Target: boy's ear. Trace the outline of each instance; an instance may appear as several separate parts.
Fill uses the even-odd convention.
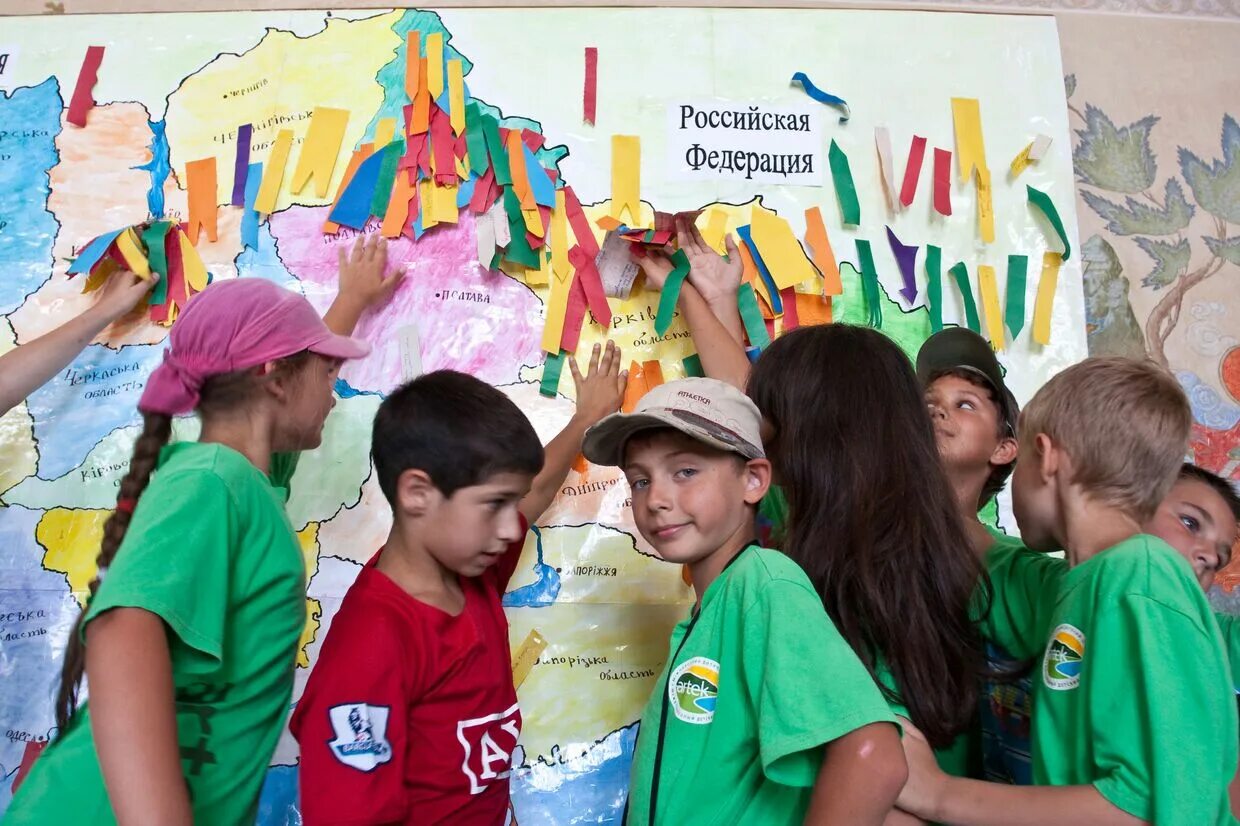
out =
[[[425,471],[413,467],[402,472],[398,478],[396,488],[397,507],[401,512],[414,517],[425,516],[443,496]]]
[[[992,453],[989,462],[992,465],[1000,467],[1010,464],[1016,460],[1018,453],[1019,445],[1016,439],[1012,437],[1004,437],[998,444]]]
[[[758,504],[768,492],[771,482],[771,462],[766,459],[754,459],[748,461],[745,466],[745,477],[746,485],[744,501],[748,504]]]
[[[1033,459],[1037,463],[1038,475],[1043,483],[1050,482],[1059,472],[1062,468],[1064,456],[1060,447],[1046,433],[1037,433],[1034,439]]]

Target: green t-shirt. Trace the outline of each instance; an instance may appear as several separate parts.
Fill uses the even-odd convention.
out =
[[[1218,623],[1224,642],[1224,647],[1228,657],[1233,686],[1236,693],[1240,695],[1240,616],[1216,613],[1215,617]]]
[[[1019,657],[1041,655],[1034,672],[1033,779],[1037,785],[1094,785],[1109,802],[1137,817],[1161,825],[1233,824],[1226,790],[1236,771],[1238,746],[1237,711],[1221,637],[1208,604],[1186,561],[1160,539],[1139,534],[1068,570],[1062,561],[1000,542],[988,553],[987,566],[995,588],[996,604],[984,624],[987,635]]]
[[[305,566],[299,544],[283,509],[294,461],[275,456],[270,480],[238,453],[221,445],[187,442],[164,447],[154,478],[140,499],[124,541],[86,612],[86,623],[113,607],[138,607],[159,615],[166,624],[174,680],[181,765],[190,790],[195,823],[225,826],[254,824],[260,788],[290,706],[296,646],[305,623]],[[114,824],[115,820],[105,790],[93,740],[88,702],[39,758],[7,811],[5,824]]]
[[[631,776],[628,824],[650,823],[650,796],[663,706],[668,704],[657,799],[657,823],[800,823],[803,819],[827,743],[872,722],[895,722],[874,682],[827,616],[820,600],[800,567],[777,551],[750,546],[707,589],[691,634],[677,655],[692,620],[687,618],[672,631],[668,662],[644,711]]]

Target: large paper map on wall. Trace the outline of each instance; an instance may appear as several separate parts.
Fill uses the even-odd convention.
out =
[[[336,248],[357,236],[351,229],[324,236],[323,225],[353,150],[403,118],[407,34],[443,35],[446,59],[460,59],[467,96],[505,128],[542,136],[535,161],[574,189],[591,221],[611,211],[611,134],[641,138],[641,222],[658,210],[717,210],[730,230],[750,223],[756,211],[774,211],[803,239],[805,208],[820,206],[842,269],[843,294],[834,299],[834,319],[864,324],[880,308],[884,330],[912,352],[931,330],[923,296],[908,302],[883,228],[888,224],[907,245],[940,245],[945,268],[963,260],[975,284],[978,263],[1003,268],[1010,252],[1030,256],[1027,306],[1032,309],[1041,254],[1059,243],[1024,201],[1027,182],[1054,198],[1076,246],[1071,167],[1056,31],[1050,19],[884,12],[709,11],[685,9],[333,13],[303,12],[10,19],[0,35],[0,196],[0,350],[30,341],[89,304],[65,274],[68,261],[91,237],[157,215],[186,219],[186,163],[215,156],[219,171],[219,239],[198,244],[213,278],[263,277],[303,292],[322,310],[332,300]],[[514,649],[535,629],[549,642],[519,693],[526,725],[514,763],[513,793],[523,823],[615,822],[622,806],[638,716],[667,654],[666,636],[691,599],[678,570],[660,562],[634,529],[623,478],[611,468],[571,472],[557,500],[530,537],[507,603]],[[464,207],[455,221],[391,243],[391,260],[410,272],[391,305],[363,320],[358,331],[376,343],[374,355],[345,369],[322,449],[302,457],[289,510],[306,555],[308,621],[298,662],[295,702],[348,585],[384,539],[390,519],[368,462],[369,422],[380,400],[401,379],[400,331],[412,322],[420,332],[422,367],[467,370],[509,393],[547,441],[573,412],[567,378],[554,399],[539,395],[548,287],[528,272],[479,260],[478,218]],[[51,704],[63,643],[90,580],[100,535],[137,432],[135,402],[163,347],[166,329],[135,318],[113,327],[64,372],[0,420],[0,746],[0,811],[29,742],[53,735]],[[863,220],[843,228],[834,187],[761,185],[739,176],[702,183],[668,173],[669,105],[714,98],[724,110],[809,103],[789,78],[799,70],[849,100],[853,116],[846,125],[824,108],[825,143],[835,140],[850,158]],[[952,179],[953,217],[933,213],[930,150],[913,205],[892,215],[884,206],[873,128],[889,128],[900,178],[911,136],[955,150],[950,97],[978,98],[994,182],[995,243],[978,241],[973,186]],[[1021,399],[1057,369],[1085,355],[1080,272],[1074,257],[1063,264],[1048,346],[1034,346],[1027,330],[1002,355]],[[238,126],[252,124],[251,161],[264,161],[280,129],[293,130],[294,146],[276,208],[250,247],[242,244],[242,209],[229,205]],[[693,342],[677,318],[663,337],[653,333],[658,294],[640,291],[627,301],[611,299],[612,331],[630,361],[659,360],[665,379],[681,376]],[[349,117],[327,198],[288,185],[314,107],[348,109]],[[273,759],[259,810],[262,824],[296,823],[296,746],[286,734]],[[84,54],[91,44],[107,47],[86,129],[64,119]],[[1004,179],[1008,161],[1040,132],[1054,137],[1050,151],[1018,181]],[[584,48],[598,48],[597,124],[582,124]],[[867,301],[857,268],[856,238],[872,242],[881,288]],[[965,317],[961,297],[945,277],[943,312],[949,323]],[[587,315],[581,347],[607,335]],[[824,284],[816,272],[797,289],[820,294]],[[189,418],[177,426],[178,438],[193,438],[197,425]]]

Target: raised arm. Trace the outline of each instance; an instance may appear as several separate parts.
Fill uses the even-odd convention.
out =
[[[127,271],[118,271],[109,277],[101,288],[99,300],[87,310],[48,333],[28,343],[17,347],[0,357],[0,416],[10,410],[62,370],[106,327],[133,309],[147,294],[158,279],[157,273],[145,280]]]

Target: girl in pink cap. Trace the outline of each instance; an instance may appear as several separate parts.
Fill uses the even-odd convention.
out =
[[[341,254],[339,295],[323,320],[304,297],[263,279],[247,278],[214,283],[190,301],[172,328],[163,363],[151,374],[139,405],[145,423],[119,491],[116,511],[107,521],[89,602],[70,639],[56,708],[60,734],[35,764],[13,800],[5,823],[253,824],[264,775],[289,709],[296,648],[305,623],[305,562],[284,508],[297,451],[318,447],[341,361],[368,354],[368,344],[349,336],[361,312],[390,296],[399,279],[385,276],[386,245],[358,241],[349,255]],[[197,411],[202,422],[200,441],[169,444],[172,416]],[[74,711],[83,671],[90,680],[90,701]]]

